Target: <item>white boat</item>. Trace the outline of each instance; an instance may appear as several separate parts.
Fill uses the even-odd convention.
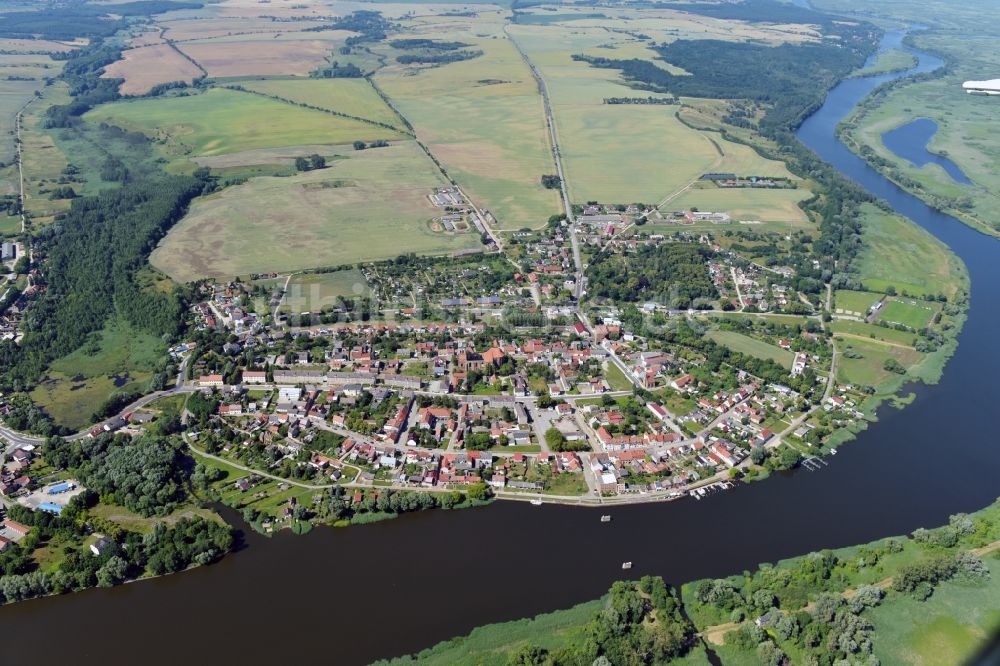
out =
[[[622,567],[623,570],[628,570],[632,568],[632,562],[630,561],[626,561],[628,562],[623,562]]]
[[[834,448],[830,450],[831,455],[835,455],[837,454],[837,450],[838,449]]]
[[[612,518],[611,517],[610,515],[602,515],[600,519],[601,522],[604,523],[610,522]]]
[[[534,500],[530,500],[530,504],[534,506],[541,506],[543,503],[543,501],[538,499],[532,499]]]

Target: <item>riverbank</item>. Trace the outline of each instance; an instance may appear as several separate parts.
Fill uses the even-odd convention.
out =
[[[918,35],[922,47],[929,50],[932,58],[906,76],[883,82],[845,118],[837,128],[838,138],[879,173],[937,210],[950,215],[984,234],[1000,238],[1000,219],[995,215],[997,200],[995,170],[986,145],[980,140],[972,141],[971,136],[989,136],[989,127],[995,106],[990,99],[967,95],[960,87],[964,80],[975,75],[983,65],[943,34],[932,31],[921,31]],[[939,126],[927,150],[939,157],[957,159],[970,183],[961,183],[937,165],[916,166],[891,151],[883,142],[882,135],[919,118],[930,118]],[[900,48],[912,56],[917,52],[912,33],[900,42]]]
[[[688,582],[680,586],[681,613],[692,622],[701,639],[673,664],[745,663],[776,649],[798,663],[812,654],[835,655],[839,658],[863,659],[873,655],[885,663],[953,664],[967,660],[978,649],[983,638],[1000,628],[1000,560],[995,554],[1000,546],[1000,501],[972,514],[955,514],[947,525],[849,547],[815,553],[760,566],[752,573]],[[448,640],[413,655],[376,662],[379,666],[458,664],[503,664],[532,647],[548,656],[554,665],[573,664],[565,655],[585,640],[588,627],[612,601],[606,596],[574,607],[521,620],[479,627],[464,637]],[[857,632],[852,641],[836,641],[837,631]]]

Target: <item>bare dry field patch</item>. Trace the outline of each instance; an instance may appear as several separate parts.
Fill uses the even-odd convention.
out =
[[[316,39],[297,41],[249,41],[225,43],[203,42],[179,44],[179,48],[202,66],[210,77],[233,77],[259,75],[305,75],[324,64],[331,53],[331,45],[328,41]]]
[[[106,67],[102,78],[118,78],[125,79],[118,91],[124,95],[141,95],[146,93],[156,85],[177,81],[190,82],[201,75],[201,71],[192,63],[167,44],[157,44],[123,51],[122,59]]]

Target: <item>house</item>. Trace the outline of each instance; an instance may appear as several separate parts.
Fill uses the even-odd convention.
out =
[[[279,392],[278,403],[290,403],[299,401],[301,398],[302,390],[296,387],[280,387]]]
[[[650,402],[646,405],[648,410],[652,413],[654,417],[662,421],[667,420],[669,416],[665,408],[661,405],[657,403]]]
[[[218,410],[219,416],[238,416],[242,415],[242,406],[239,402],[235,404],[227,405],[220,405]]]
[[[216,374],[204,375],[200,376],[198,381],[200,387],[220,388],[224,386],[224,380],[222,375]]]
[[[242,372],[242,382],[249,384],[262,384],[266,383],[266,371],[248,371],[250,370]]]
[[[3,526],[6,530],[17,536],[22,537],[26,536],[30,533],[31,529],[30,527],[9,519],[4,521]]]
[[[111,539],[103,535],[94,535],[98,537],[94,542],[90,544],[89,548],[94,556],[100,556],[109,551],[115,544]]]
[[[687,391],[692,390],[692,383],[695,379],[692,375],[688,374],[671,381],[671,387],[679,391]]]

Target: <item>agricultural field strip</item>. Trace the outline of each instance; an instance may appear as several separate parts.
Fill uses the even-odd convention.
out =
[[[265,93],[240,86],[237,84],[226,85],[224,84],[219,87],[244,93],[256,95],[291,105],[309,109],[348,119],[366,123],[375,126],[393,130],[415,138],[414,132],[404,127],[400,127],[371,119],[345,113],[334,110],[313,105],[278,96]]]

